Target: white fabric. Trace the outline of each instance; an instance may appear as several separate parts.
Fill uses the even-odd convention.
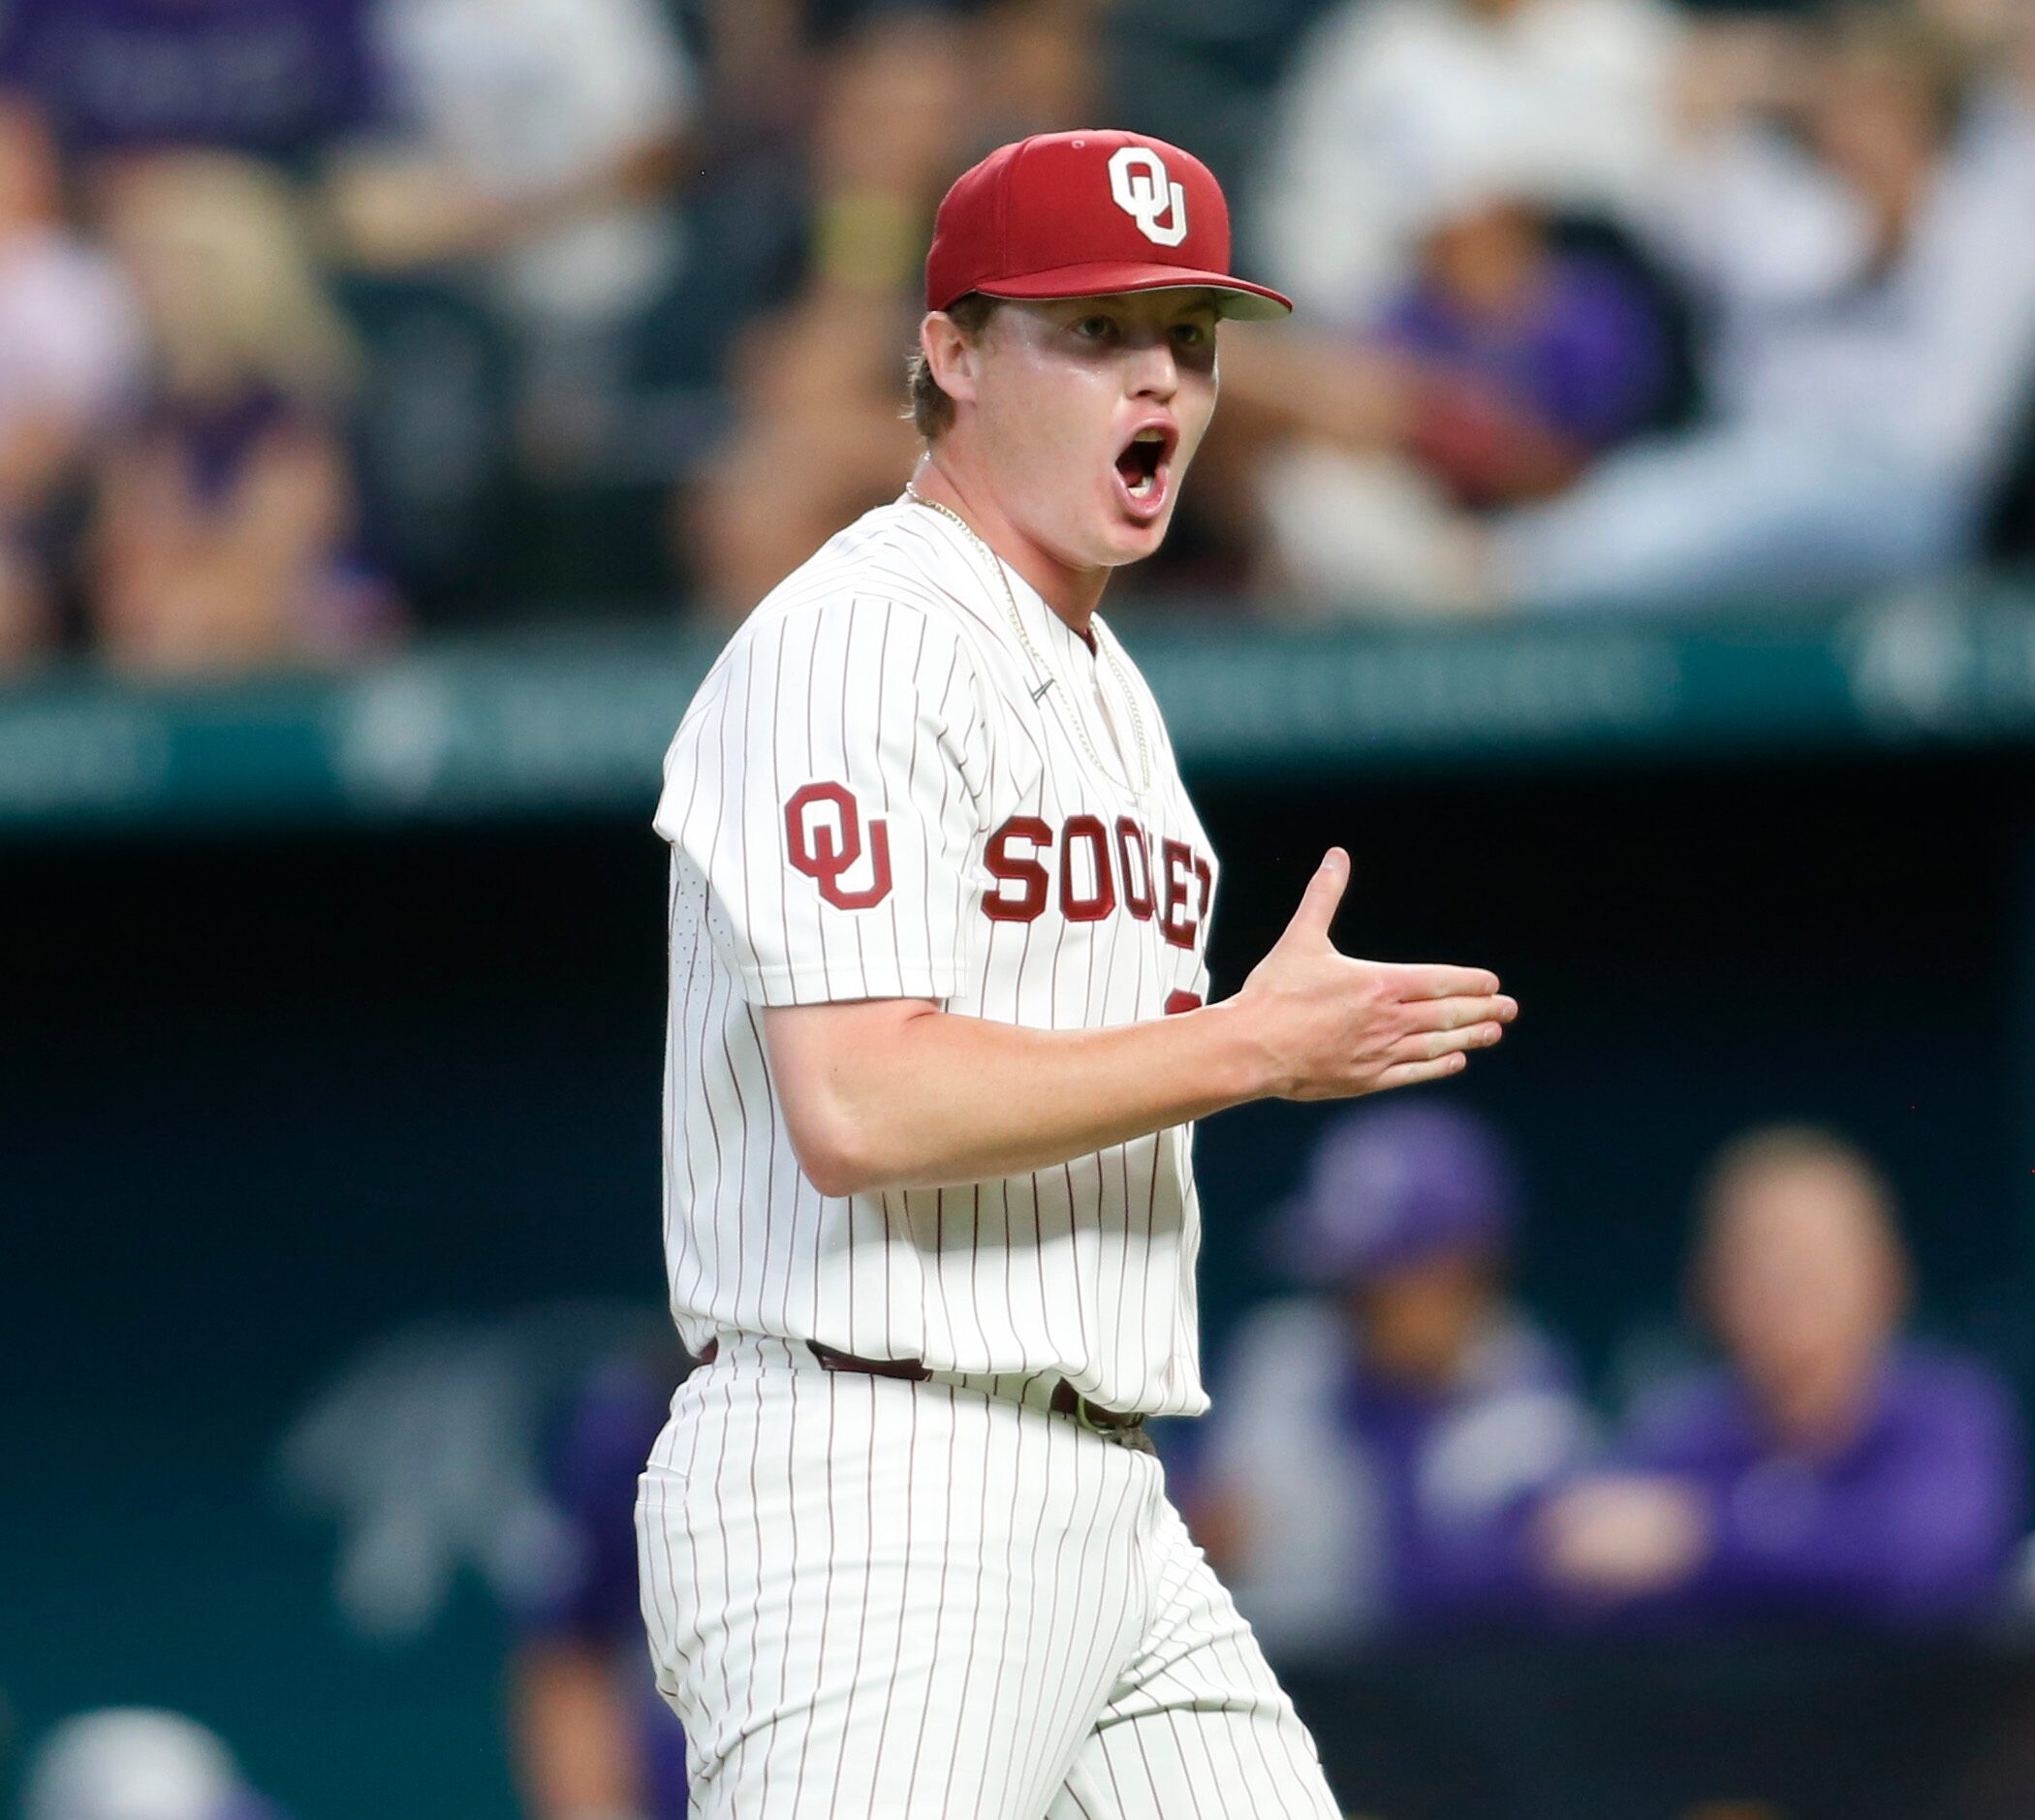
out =
[[[1713,409],[1725,422],[1773,434],[1812,435],[1908,463],[1920,477],[1955,485],[1980,485],[2001,452],[2035,375],[2035,120],[2025,103],[2003,92],[1977,110],[1950,154],[1901,253],[1884,273],[1873,272],[1874,237],[1864,207],[1838,176],[1776,135],[1740,133],[1680,162],[1657,210],[1656,232],[1708,308]]]
[[[1490,574],[1503,600],[1531,611],[1563,613],[1701,609],[1726,603],[1830,597],[1939,574],[1969,551],[1977,502],[1964,474],[1948,475],[1889,447],[1887,434],[1845,434],[1841,426],[1756,419],[1632,446],[1609,456],[1563,496],[1504,515],[1490,541]]]
[[[1149,1020],[1206,990],[1205,949],[1216,869],[1149,691],[1100,619],[1101,662],[1018,577],[1008,578],[1044,675],[1026,655],[990,559],[960,528],[927,509],[904,501],[868,513],[784,582],[736,634],[686,713],[669,754],[656,826],[673,847],[666,1119],[666,1239],[673,1308],[683,1339],[696,1349],[722,1329],[818,1341],[860,1356],[916,1359],[947,1371],[1058,1374],[1111,1410],[1192,1414],[1203,1410],[1193,1273],[1200,1235],[1186,1126],[1030,1175],[960,1187],[826,1197],[798,1171],[767,1067],[758,1007],[890,996],[930,997],[954,1013],[1043,1028],[1087,1028]],[[1154,777],[1143,795],[1114,731],[1143,721]],[[855,838],[813,789],[853,793]],[[819,876],[810,862],[859,846],[854,865]],[[892,885],[877,901],[876,859],[880,824]]]
[[[1264,268],[1313,319],[1360,324],[1403,274],[1415,239],[1451,210],[1492,189],[1563,206],[1623,210],[1653,184],[1665,149],[1666,89],[1679,31],[1672,12],[1650,0],[1526,0],[1504,16],[1486,16],[1453,0],[1345,0],[1302,45],[1281,104],[1256,214]]]
[[[643,1478],[637,1512],[642,1606],[659,1685],[685,1726],[694,1820],[804,1820],[808,1816],[880,1816],[889,1820],[1170,1820],[1245,1813],[1335,1820],[1313,1742],[1168,1499],[1157,1458],[1026,1402],[956,1387],[824,1371],[783,1343],[729,1336],[720,1355],[682,1385]]]
[[[0,431],[30,415],[50,413],[75,425],[104,418],[129,392],[141,372],[141,335],[133,299],[116,267],[67,235],[53,230],[0,238]]]
[[[693,110],[697,83],[688,56],[653,0],[382,0],[381,31],[384,53],[400,92],[432,149],[451,160],[466,179],[511,199],[545,195],[594,173],[641,143],[678,130]],[[500,282],[513,301],[537,316],[579,323],[601,320],[642,303],[676,257],[675,230],[665,209],[617,204],[583,216],[499,256]]]

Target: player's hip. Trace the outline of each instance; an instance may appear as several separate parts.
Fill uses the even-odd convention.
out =
[[[639,1527],[658,1536],[667,1566],[699,1548],[703,1523],[716,1532],[707,1553],[728,1553],[725,1531],[737,1522],[753,1536],[793,1538],[817,1530],[877,1571],[898,1566],[909,1549],[923,1561],[954,1536],[978,1554],[985,1546],[1048,1547],[1051,1537],[1153,1522],[1164,1497],[1163,1473],[1140,1426],[1109,1431],[1058,1407],[1045,1375],[993,1387],[826,1367],[802,1343],[740,1336],[693,1373],[679,1389],[642,1476]],[[785,1563],[777,1556],[764,1559],[767,1574]]]
[[[642,1607],[661,1687],[682,1718],[702,1771],[734,1775],[768,1730],[851,1730],[837,1705],[879,1715],[898,1687],[914,1689],[918,1726],[929,1703],[959,1702],[973,1726],[988,1724],[997,1663],[1033,1645],[1094,1680],[1062,1716],[1076,1728],[1150,1624],[1159,1591],[1156,1541],[1172,1520],[1156,1459],[1040,1405],[948,1384],[810,1368],[768,1357],[771,1341],[717,1358],[687,1379],[642,1476],[637,1513]],[[1041,1699],[1063,1691],[1041,1662]],[[979,1667],[982,1685],[966,1693],[970,1662]]]
[[[981,1256],[932,1254],[901,1241],[864,1258],[865,1270],[839,1256],[796,1313],[780,1306],[758,1307],[756,1297],[673,1290],[673,1306],[681,1340],[696,1358],[709,1355],[756,1369],[811,1370],[817,1345],[824,1365],[846,1360],[872,1370],[921,1376],[993,1397],[1077,1413],[1081,1402],[1106,1417],[1196,1416],[1208,1406],[1199,1367],[1191,1250],[1178,1245],[1138,1263],[1118,1244],[1091,1232],[1056,1239],[1051,1270],[981,1269]],[[985,1295],[980,1278],[1014,1277],[1005,1293]],[[902,1239],[911,1208],[893,1213]]]

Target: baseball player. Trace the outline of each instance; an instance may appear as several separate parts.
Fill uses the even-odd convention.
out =
[[[1234,997],[1208,1005],[1205,949],[1218,871],[1151,693],[1095,609],[1111,570],[1156,549],[1215,403],[1218,321],[1286,313],[1286,298],[1230,273],[1227,206],[1210,172],[1169,143],[1090,130],[1008,144],[957,179],[937,212],[912,396],[926,450],[903,496],[844,529],[767,597],[727,645],[671,746],[656,826],[672,845],[666,1228],[672,1302],[684,1342],[706,1363],[680,1388],[642,1478],[638,1508],[642,1599],[660,1684],[685,1725],[696,1816],[988,1820],[1334,1814],[1313,1744],[1168,1499],[1143,1422],[1207,1406],[1198,1371],[1192,1121],[1247,1100],[1349,1096],[1449,1076],[1517,1012],[1481,968],[1378,964],[1339,956],[1328,935],[1350,863],[1331,849],[1285,932]]]

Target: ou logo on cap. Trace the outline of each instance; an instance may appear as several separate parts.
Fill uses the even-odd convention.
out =
[[[1141,232],[1158,246],[1177,247],[1187,235],[1186,199],[1182,185],[1173,181],[1160,156],[1147,146],[1122,146],[1111,157],[1109,168],[1112,200],[1134,219]]]

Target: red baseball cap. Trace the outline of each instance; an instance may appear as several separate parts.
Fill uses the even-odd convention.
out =
[[[1215,290],[1225,317],[1268,319],[1288,314],[1293,303],[1280,293],[1230,274],[1231,235],[1227,204],[1215,176],[1199,159],[1166,141],[1121,131],[1085,130],[1035,136],[1001,147],[958,177],[940,204],[926,265],[926,308],[941,310],[971,291],[1002,298],[1040,299],[1188,288]]]

